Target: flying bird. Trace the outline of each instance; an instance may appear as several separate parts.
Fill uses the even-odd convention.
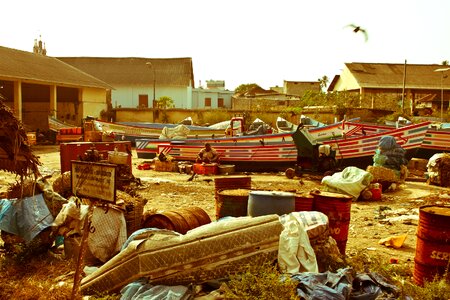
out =
[[[353,28],[353,32],[355,33],[359,33],[359,32],[363,34],[366,42],[367,42],[368,38],[368,36],[367,31],[359,26],[352,24],[350,24],[345,27],[348,27]]]

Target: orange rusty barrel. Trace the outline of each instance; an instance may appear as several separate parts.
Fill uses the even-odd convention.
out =
[[[180,209],[176,210],[166,211],[148,216],[144,222],[143,225],[144,228],[153,228],[166,229],[178,232],[184,234],[188,231],[211,222],[210,218],[204,210],[198,207],[190,207],[192,208]]]
[[[219,177],[214,179],[215,187],[215,197],[217,200],[218,193],[219,191],[227,189],[251,189],[251,177],[249,176],[230,176],[226,177]]]
[[[250,189],[225,189],[218,192],[217,197],[215,202],[216,212],[216,218],[217,220],[223,217],[229,216],[236,217],[247,216],[248,196],[249,198]]]
[[[450,261],[450,206],[442,205],[429,205],[420,207],[419,214],[419,222],[417,232],[417,237],[415,259],[415,264],[413,277],[416,284],[422,286],[425,281],[432,281],[436,275],[441,276],[445,273]],[[450,280],[450,273],[447,273],[447,280]]]
[[[295,211],[312,211],[313,209],[313,203],[314,197],[311,195],[307,193],[296,193],[295,196]]]
[[[337,193],[315,191],[310,194],[314,196],[313,209],[314,210],[324,213],[328,217],[331,236],[335,239],[341,255],[345,255],[345,251],[347,242],[350,219],[352,198],[351,196]]]

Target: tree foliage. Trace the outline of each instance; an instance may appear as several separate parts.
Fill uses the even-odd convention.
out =
[[[328,86],[329,79],[325,74],[324,76],[318,79],[320,86],[320,87],[322,91],[326,90],[327,84]]]
[[[168,96],[161,96],[160,98],[156,100],[158,107],[162,109],[173,108],[175,106],[172,98]]]
[[[244,93],[249,91],[255,88],[261,88],[260,86],[255,83],[250,83],[252,84],[242,84],[238,86],[235,90],[235,94],[240,93]]]

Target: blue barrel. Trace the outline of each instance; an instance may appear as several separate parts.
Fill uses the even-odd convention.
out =
[[[252,191],[249,193],[248,204],[248,215],[253,217],[272,214],[284,215],[295,211],[295,193],[276,191]]]

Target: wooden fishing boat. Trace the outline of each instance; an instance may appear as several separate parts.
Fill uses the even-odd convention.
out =
[[[320,152],[322,156],[327,155],[338,161],[340,166],[356,166],[364,168],[372,164],[372,158],[378,145],[379,139],[385,135],[391,135],[395,137],[397,142],[411,155],[421,146],[428,128],[429,122],[424,122],[380,133],[359,136],[351,138],[338,138],[318,142],[306,128],[299,129],[293,134],[277,134],[261,136],[236,137],[232,139],[207,139],[191,141],[161,141],[157,143],[155,153],[161,153],[172,156],[176,161],[195,161],[199,151],[204,147],[204,143],[208,142],[219,154],[221,163],[235,165],[237,171],[253,170],[260,171],[284,170],[295,165],[302,157],[307,156],[315,163],[319,160],[318,147],[323,146],[333,150],[328,153]]]
[[[414,157],[419,158],[429,159],[433,154],[445,152],[450,152],[450,128],[439,128],[439,126],[434,126],[434,124],[430,124],[427,130],[422,144],[414,155]],[[354,122],[346,122],[344,126],[348,126],[349,130],[347,130],[347,136],[357,136],[385,132],[391,130],[396,127],[384,125],[373,124]]]
[[[141,139],[136,139],[136,151],[139,158],[143,158],[150,159],[156,157],[160,152],[158,148],[160,144],[178,146],[185,145],[183,146],[202,147],[205,143],[209,143],[214,147],[222,146],[230,148],[240,146],[246,147],[249,149],[259,146],[282,145],[289,144],[293,147],[295,147],[293,142],[292,135],[293,132],[287,132],[285,133],[279,133],[263,135],[254,135],[230,137],[205,138],[201,139],[169,140]],[[343,128],[343,122],[339,122],[331,125],[309,129],[308,132],[315,141],[320,141],[335,137],[341,137],[345,131]],[[350,130],[352,128],[348,126],[346,130]],[[282,156],[285,154],[278,154]],[[260,148],[258,151],[262,151]]]
[[[93,122],[96,128],[100,128],[102,131],[115,136],[116,140],[126,140],[135,143],[135,140],[144,138],[149,139],[159,139],[163,132],[164,128],[168,128],[175,131],[177,127],[182,131],[187,132],[187,135],[179,135],[178,138],[212,138],[225,136],[225,130],[221,129],[212,129],[208,127],[198,126],[189,126],[181,124],[143,123],[138,126],[136,122],[133,126],[132,123],[125,124],[94,120]],[[230,123],[235,129],[239,128],[242,132],[243,119],[239,117],[231,119]],[[235,130],[231,132],[237,132]]]
[[[415,157],[417,150],[421,147],[423,143],[431,122],[421,122],[423,123],[414,124],[380,132],[361,134],[353,137],[343,138],[325,141],[322,142],[323,145],[329,145],[335,152],[336,160],[340,161],[342,166],[363,166],[365,167],[372,164],[372,158],[378,146],[378,143],[381,137],[387,135],[393,136],[398,144],[407,151],[407,159]],[[366,126],[362,128],[368,130]],[[373,127],[374,131],[377,128]]]
[[[56,132],[58,132],[61,130],[59,129],[72,128],[76,128],[77,126],[63,122],[51,116],[48,116],[48,122],[49,130]]]

